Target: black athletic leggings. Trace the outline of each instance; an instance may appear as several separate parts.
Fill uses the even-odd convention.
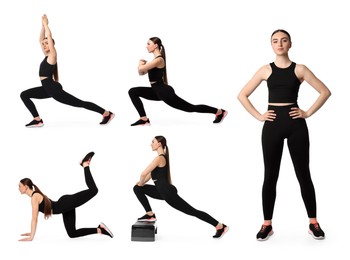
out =
[[[175,186],[166,183],[162,183],[158,180],[155,185],[149,185],[147,184],[143,186],[134,185],[134,191],[138,199],[146,211],[147,212],[152,210],[146,195],[155,199],[164,200],[171,206],[176,209],[184,213],[189,215],[194,216],[216,227],[219,222],[208,214],[202,211],[200,211],[194,208],[185,201],[177,194],[177,190]]]
[[[193,105],[179,97],[175,93],[174,89],[170,86],[163,83],[158,83],[158,82],[151,85],[153,87],[137,87],[129,89],[129,95],[131,100],[138,112],[141,117],[146,116],[146,112],[145,112],[143,104],[140,98],[144,98],[148,100],[159,101],[164,101],[168,105],[172,107],[186,112],[190,112],[207,113],[216,114],[218,109],[205,105]]]
[[[315,192],[309,169],[309,138],[307,125],[305,119],[293,119],[288,115],[292,107],[298,107],[296,104],[288,106],[268,106],[268,110],[274,110],[277,115],[275,121],[265,121],[262,132],[262,143],[265,171],[262,193],[264,220],[272,220],[276,194],[276,187],[279,174],[280,166],[284,143],[284,139],[287,139],[287,143],[298,181],[300,185],[302,196],[307,212],[309,218],[316,218],[316,203]]]
[[[93,103],[81,100],[64,91],[60,83],[55,81],[51,78],[47,78],[41,81],[43,86],[39,87],[33,88],[23,91],[20,96],[25,105],[33,116],[34,117],[38,117],[39,115],[37,110],[34,104],[31,100],[31,98],[38,99],[44,99],[52,97],[57,101],[67,105],[70,105],[76,107],[81,107],[98,113],[103,114],[105,110],[97,105]]]
[[[90,167],[84,167],[84,171],[85,179],[88,189],[79,192],[71,195],[65,195],[60,198],[57,202],[53,202],[53,214],[62,214],[64,223],[67,233],[70,238],[74,238],[88,235],[97,233],[97,228],[86,228],[76,229],[76,213],[75,209],[80,206],[84,204],[92,198],[98,193],[98,189],[94,181],[90,171]]]

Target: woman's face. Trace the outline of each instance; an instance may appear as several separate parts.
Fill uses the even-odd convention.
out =
[[[156,140],[158,139],[154,138],[152,141],[151,145],[152,151],[156,151],[161,145],[161,143]]]
[[[19,190],[21,194],[24,194],[28,188],[25,184],[24,186],[20,181],[19,186]]]
[[[286,34],[282,32],[278,32],[274,34],[271,39],[271,43],[273,50],[274,51],[276,55],[282,55],[287,54],[289,50],[291,47],[291,42],[287,34]]]
[[[154,50],[158,48],[158,44],[155,44],[153,41],[149,40],[148,39],[147,45],[146,47],[148,52],[150,53],[154,52]]]
[[[49,40],[45,39],[41,41],[42,48],[43,48],[45,52],[49,52],[51,50],[49,48],[48,41]]]

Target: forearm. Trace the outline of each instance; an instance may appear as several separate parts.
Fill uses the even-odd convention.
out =
[[[48,25],[49,24],[45,24],[43,25],[44,31],[44,37],[48,38],[52,38],[52,34],[50,29]]]
[[[307,117],[309,117],[313,115],[315,113],[321,108],[331,95],[331,92],[328,90],[320,94],[319,96],[314,103],[306,112]]]
[[[42,26],[40,34],[39,41],[40,43],[44,40],[45,36],[45,29],[43,25]]]
[[[151,176],[149,174],[145,175],[141,174],[139,182],[138,181],[139,186],[142,186],[148,182],[151,178]]]
[[[248,97],[244,96],[238,96],[238,99],[245,109],[254,117],[258,120],[260,121],[261,115],[259,112],[253,105],[250,101]]]
[[[31,228],[30,239],[33,240],[36,232],[37,224],[37,218],[33,218],[31,222]]]

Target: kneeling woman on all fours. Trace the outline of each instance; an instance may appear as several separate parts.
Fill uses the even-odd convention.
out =
[[[56,201],[52,201],[45,195],[41,191],[29,178],[22,179],[19,184],[19,190],[21,194],[25,194],[31,197],[32,212],[31,231],[20,235],[25,237],[19,240],[22,241],[33,241],[37,229],[38,215],[39,211],[44,213],[45,219],[47,219],[54,214],[62,214],[63,220],[67,233],[70,238],[75,238],[95,234],[101,234],[113,237],[112,233],[102,221],[96,228],[84,228],[76,229],[76,208],[84,204],[96,195],[98,191],[98,189],[91,174],[89,164],[94,153],[90,151],[81,162],[81,165],[84,169],[85,181],[88,187],[88,189],[79,192],[71,195],[65,195],[61,197]]]
[[[194,208],[185,201],[178,195],[176,187],[171,182],[169,162],[169,151],[166,140],[163,136],[156,136],[152,141],[151,147],[153,151],[155,151],[159,154],[143,172],[140,177],[140,179],[134,187],[134,191],[136,195],[146,212],[146,214],[138,219],[138,221],[156,221],[156,217],[150,205],[146,195],[152,198],[166,201],[172,207],[186,214],[199,218],[199,219],[208,223],[216,228],[216,233],[212,238],[220,238],[230,229],[224,224],[219,222],[207,213],[198,210]],[[154,181],[155,185],[145,184],[151,179]]]

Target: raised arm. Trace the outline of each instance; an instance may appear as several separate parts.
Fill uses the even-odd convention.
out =
[[[31,230],[31,232],[29,233],[21,234],[21,236],[25,236],[26,237],[19,240],[20,241],[32,241],[34,238],[36,231],[38,219],[39,207],[39,203],[40,195],[36,194],[34,194],[34,195],[31,199],[32,211]]]
[[[160,58],[153,59],[152,61],[148,62],[147,61],[142,59],[139,61],[138,70],[139,75],[144,75],[148,73],[148,71],[156,67],[158,68],[162,68],[165,66],[165,62],[163,58],[159,57]]]
[[[154,169],[160,165],[162,157],[161,159],[160,156],[157,156],[143,172],[141,173],[139,181],[137,183],[138,186],[142,186],[148,182],[151,178],[151,173]]]
[[[307,111],[305,111],[305,115],[302,117],[306,118],[310,117],[312,115],[320,109],[331,95],[330,91],[323,82],[316,77],[305,65],[297,65],[296,69],[296,73],[298,77],[302,80],[304,80],[316,90],[320,95]]]
[[[48,45],[50,51],[49,52],[48,62],[51,64],[55,64],[56,63],[57,55],[53,40],[51,31],[48,25],[48,19],[46,15],[43,15],[42,18],[42,24],[44,32],[44,40],[46,37]],[[44,50],[43,48],[44,54],[46,54]]]
[[[259,69],[254,75],[252,79],[246,84],[240,92],[237,98],[248,112],[259,121],[272,121],[275,117],[275,115],[272,110],[268,111],[263,114],[262,114],[255,108],[251,102],[250,103],[249,97],[261,83],[264,79],[265,81],[271,73],[271,68],[269,65],[265,65]]]

